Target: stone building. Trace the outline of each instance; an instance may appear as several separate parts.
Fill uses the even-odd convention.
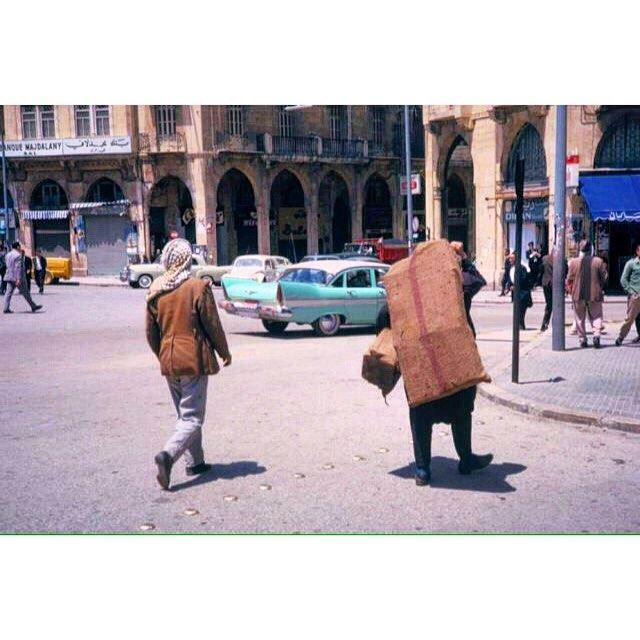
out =
[[[556,225],[554,221],[555,107],[535,105],[505,106],[487,105],[429,106],[423,108],[425,131],[425,182],[426,226],[432,237],[444,237],[463,241],[487,279],[499,282],[505,248],[514,248],[515,160],[525,158],[523,251],[531,240],[547,251],[554,241]],[[612,286],[617,287],[622,264],[632,252],[633,241],[640,240],[640,106],[577,105],[567,107],[567,154],[579,157],[579,186],[567,189],[567,247],[570,255],[575,255],[577,240],[590,237],[598,251],[610,264]]]
[[[228,263],[241,253],[282,254],[294,259],[308,253],[339,251],[348,240],[364,237],[405,237],[406,200],[400,193],[400,175],[403,171],[403,133],[400,106],[316,106],[293,111],[280,106],[128,105],[12,106],[3,107],[8,170],[9,207],[15,212],[22,240],[30,253],[39,247],[47,254],[71,257],[75,275],[117,273],[127,261],[154,257],[171,235],[188,238],[212,263]],[[423,109],[413,106],[411,131],[414,172],[421,173],[424,166]],[[412,196],[417,221],[424,230],[424,196]]]

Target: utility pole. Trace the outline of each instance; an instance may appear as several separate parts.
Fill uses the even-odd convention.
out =
[[[406,104],[404,107],[404,123],[405,145],[405,164],[407,200],[407,231],[408,253],[411,254],[412,250],[412,234],[413,206],[412,199],[411,176],[411,152],[410,139],[409,116],[409,108]]]
[[[515,262],[513,292],[513,313],[512,346],[512,383],[519,383],[519,338],[521,311],[520,289],[521,285],[520,279],[522,246],[523,205],[524,203],[523,193],[524,185],[524,159],[519,159],[516,161],[515,174],[516,206],[515,207],[516,223],[515,240]]]
[[[2,116],[2,130],[1,134],[2,146],[2,172],[3,194],[3,201],[5,228],[5,244],[9,246],[9,219],[8,202],[7,179],[6,157],[5,146],[5,136],[4,113],[3,109]]]
[[[554,185],[554,203],[556,230],[555,247],[553,258],[552,307],[552,350],[557,351],[565,351],[565,310],[564,275],[566,228],[566,141],[567,109],[566,105],[556,106],[555,174]]]

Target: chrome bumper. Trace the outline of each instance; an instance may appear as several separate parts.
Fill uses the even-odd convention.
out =
[[[231,315],[235,315],[255,319],[260,319],[260,316],[258,312],[258,304],[255,307],[246,305],[246,303],[236,302],[224,299],[217,303],[219,307]]]
[[[288,308],[279,306],[269,305],[258,305],[258,314],[261,319],[279,321],[290,321],[293,316],[292,312]]]

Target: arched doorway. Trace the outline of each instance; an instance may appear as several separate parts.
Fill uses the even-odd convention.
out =
[[[630,211],[623,216],[619,215],[610,216],[616,219],[593,219],[591,234],[597,253],[607,261],[609,266],[609,287],[619,289],[620,278],[626,261],[633,256],[635,243],[640,241],[640,221]],[[640,110],[635,112],[627,113],[614,121],[607,127],[596,150],[594,161],[594,169],[615,169],[626,170],[625,173],[636,173],[640,168]],[[620,206],[611,202],[611,213]],[[605,178],[605,175],[595,175],[594,179]],[[614,172],[606,172],[612,177]]]
[[[47,179],[38,184],[34,189],[30,197],[29,214],[33,222],[33,251],[40,249],[47,256],[71,257],[71,252],[68,199],[64,190],[55,180]]]
[[[128,209],[124,203],[125,198],[121,187],[111,179],[103,177],[93,183],[88,190],[85,199],[86,208],[79,209],[76,214],[75,221],[76,232],[84,230],[84,245],[87,257],[87,274],[92,275],[109,275],[119,273],[128,261],[127,245],[131,244],[133,248],[132,256],[137,255],[137,235],[127,213]],[[132,243],[135,236],[135,245]]]
[[[442,222],[443,236],[450,241],[458,241],[463,243],[466,252],[473,255],[475,250],[475,243],[473,183],[473,164],[469,147],[465,140],[460,135],[451,146],[444,170],[444,187],[442,201]]]
[[[510,149],[506,167],[505,180],[506,187],[515,187],[515,180],[516,164],[519,159],[524,160],[524,181],[525,187],[542,187],[548,183],[545,152],[540,134],[532,124],[526,123],[519,130]],[[523,218],[522,251],[524,256],[530,242],[541,248],[544,253],[548,252],[549,237],[548,220],[548,197],[538,197],[534,198],[525,198]],[[515,199],[504,201],[503,218],[507,228],[507,244],[512,250],[515,246]]]
[[[188,188],[178,177],[166,177],[159,181],[152,189],[150,199],[150,225],[151,247],[152,257],[160,252],[172,234],[187,240],[192,244],[196,243],[195,220],[191,195]]]
[[[378,174],[373,174],[367,181],[365,185],[365,200],[363,212],[363,238],[393,238],[393,221],[390,191],[386,181]]]
[[[351,211],[347,185],[344,179],[332,170],[322,180],[319,190],[319,207],[320,213],[319,236],[319,253],[343,252],[344,245],[351,240]]]
[[[236,169],[231,169],[225,173],[219,184],[217,192],[217,244],[219,264],[229,264],[239,255],[254,254],[258,252],[258,236],[257,217],[254,193],[251,183],[245,174]]]
[[[271,205],[275,215],[276,227],[278,231],[278,254],[286,257],[295,262],[302,258],[307,252],[307,218],[305,208],[305,200],[303,188],[298,178],[291,172],[287,170],[282,170],[275,179],[271,188]]]

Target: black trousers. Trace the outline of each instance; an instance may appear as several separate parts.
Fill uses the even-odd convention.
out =
[[[410,421],[413,443],[415,461],[418,468],[429,468],[431,460],[431,446],[433,423],[429,420],[430,409],[425,404],[414,408],[410,408]],[[472,426],[472,415],[470,412],[459,416],[452,422],[452,434],[456,451],[461,460],[469,459],[472,454],[471,438]]]
[[[40,293],[43,293],[45,275],[46,271],[35,271],[35,281]]]
[[[0,268],[0,294],[4,295],[6,291],[7,287],[7,283],[4,280],[4,276],[6,273],[6,268],[2,268],[1,270]]]
[[[543,290],[545,301],[545,311],[543,320],[542,324],[545,326],[548,325],[552,314],[552,305],[553,301],[552,288],[552,283],[543,286]]]

